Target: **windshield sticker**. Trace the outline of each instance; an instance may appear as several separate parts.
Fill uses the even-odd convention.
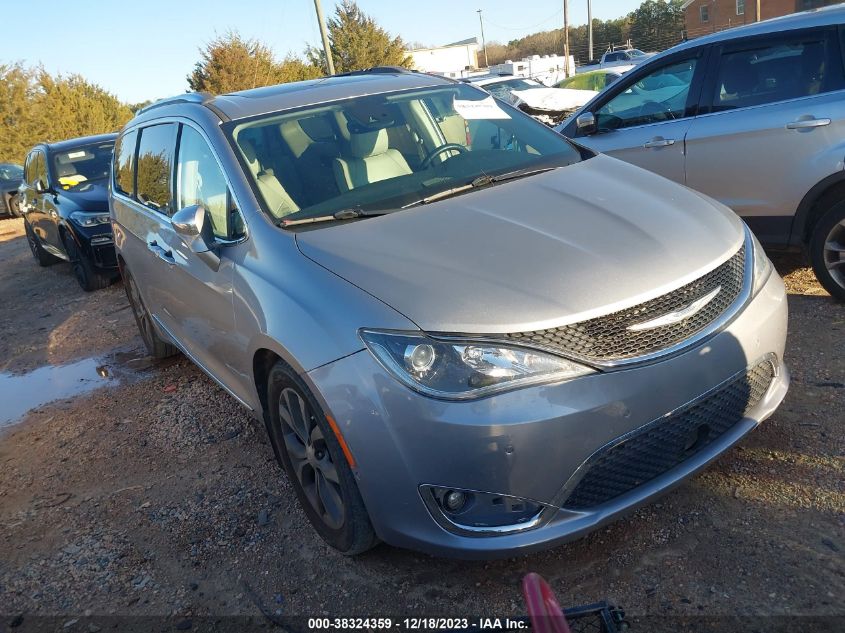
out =
[[[456,98],[454,101],[454,110],[466,120],[483,120],[510,119],[509,115],[499,107],[492,96],[479,101],[473,100],[461,100]]]
[[[70,159],[81,158],[86,156],[86,152],[83,150],[80,151],[68,152],[67,157]]]

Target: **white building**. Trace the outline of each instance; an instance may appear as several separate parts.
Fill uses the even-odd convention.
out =
[[[489,73],[526,77],[530,77],[546,85],[552,85],[566,78],[566,70],[565,57],[561,55],[534,55],[518,61],[508,60],[501,64],[492,65],[489,69]],[[574,74],[575,70],[574,56],[570,55],[570,74]]]
[[[478,68],[478,57],[479,45],[476,37],[439,47],[410,50],[405,53],[412,58],[416,70],[432,73],[454,78],[465,76]]]

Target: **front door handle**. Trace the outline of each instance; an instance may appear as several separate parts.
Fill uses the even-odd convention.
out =
[[[786,125],[786,129],[803,129],[820,127],[829,125],[831,123],[831,119],[827,118],[807,118],[805,119],[801,119],[791,122]]]
[[[667,139],[660,137],[655,137],[643,145],[644,148],[657,148],[670,146],[675,144],[675,139]]]
[[[161,260],[170,265],[174,265],[176,263],[174,258],[170,249],[166,249],[158,245],[157,241],[154,240],[148,243],[148,249]]]

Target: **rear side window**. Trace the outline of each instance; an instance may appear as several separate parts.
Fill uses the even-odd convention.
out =
[[[828,60],[825,34],[821,33],[808,39],[776,42],[771,42],[759,47],[724,53],[721,55],[712,110],[719,111],[761,105],[820,94],[832,90],[831,71]]]
[[[153,126],[142,129],[138,147],[137,170],[137,197],[140,202],[153,209],[169,216],[174,212],[172,203],[173,189],[172,177],[173,171],[173,159],[177,128],[176,124],[167,123]]]
[[[133,130],[119,138],[115,146],[114,155],[114,189],[130,197],[134,195],[135,159],[135,153],[137,137],[137,131]]]

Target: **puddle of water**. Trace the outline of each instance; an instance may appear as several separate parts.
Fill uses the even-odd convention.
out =
[[[0,373],[0,427],[7,426],[17,421],[31,409],[53,401],[81,394],[114,382],[110,368],[100,359],[90,358],[75,363],[56,366],[45,366],[23,375]]]

